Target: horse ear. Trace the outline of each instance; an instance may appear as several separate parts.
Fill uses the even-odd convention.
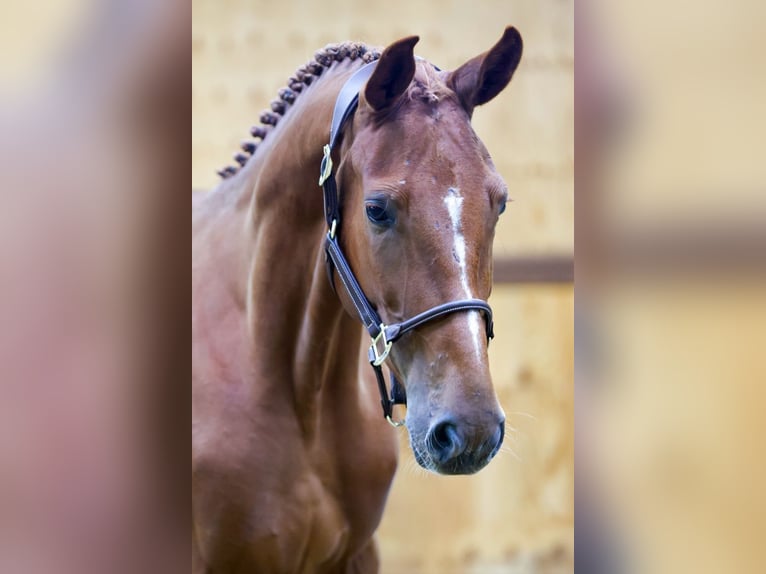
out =
[[[451,73],[447,81],[449,85],[459,97],[463,105],[470,113],[474,107],[488,102],[501,92],[508,84],[521,59],[523,45],[520,33],[514,27],[508,26],[500,40],[488,51],[470,60]]]
[[[403,94],[413,79],[415,72],[414,46],[419,40],[419,36],[411,36],[392,43],[386,48],[380,57],[375,70],[366,85],[364,94],[366,102],[376,111],[388,108],[396,102]]]

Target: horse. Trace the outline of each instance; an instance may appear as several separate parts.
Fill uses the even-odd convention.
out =
[[[508,27],[494,47],[448,72],[414,55],[417,36],[400,39],[381,51],[361,43],[330,44],[291,77],[235,158],[240,166],[223,168],[217,189],[193,200],[192,251],[192,560],[195,573],[375,573],[380,570],[375,535],[397,465],[397,433],[388,422],[406,425],[414,457],[422,467],[437,474],[471,474],[486,466],[503,443],[504,414],[492,386],[487,354],[491,326],[492,248],[495,226],[508,198],[507,188],[470,123],[474,108],[489,101],[508,85],[521,59],[522,39],[516,28]],[[390,409],[393,403],[407,403],[405,421],[396,421]],[[390,398],[380,371],[384,362],[391,375],[394,398]],[[363,344],[360,317],[373,340]]]

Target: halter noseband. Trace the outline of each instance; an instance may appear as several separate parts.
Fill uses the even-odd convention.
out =
[[[392,388],[390,398],[382,372],[382,365],[388,356],[393,344],[402,336],[426,323],[452,313],[466,311],[479,311],[483,313],[486,323],[486,333],[488,340],[494,338],[492,312],[487,302],[479,299],[462,299],[438,305],[402,322],[389,325],[385,324],[365,295],[338,243],[338,233],[341,219],[338,193],[331,155],[346,122],[357,108],[359,92],[377,66],[376,61],[365,65],[351,76],[343,86],[336,100],[334,109],[329,142],[324,148],[324,154],[321,164],[319,184],[323,189],[325,214],[328,227],[325,243],[327,268],[331,286],[333,269],[336,271],[360,318],[371,338],[368,358],[375,372],[380,393],[384,417],[392,426],[401,426],[404,422],[392,420],[393,406],[397,404],[406,404],[406,396],[402,385],[391,372]]]

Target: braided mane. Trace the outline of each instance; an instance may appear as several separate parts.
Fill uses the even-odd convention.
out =
[[[257,140],[263,140],[273,129],[298,97],[304,88],[309,85],[327,69],[335,63],[348,59],[353,60],[360,58],[365,64],[379,59],[380,51],[365,44],[356,42],[342,42],[344,43],[329,44],[314,54],[314,58],[298,69],[287,81],[287,86],[280,89],[278,93],[279,97],[271,102],[270,109],[264,110],[260,115],[260,124],[252,127],[250,133]],[[231,177],[237,173],[256,152],[258,141],[244,141],[241,145],[242,153],[237,153],[234,157],[239,167],[227,166],[217,172],[224,179]]]

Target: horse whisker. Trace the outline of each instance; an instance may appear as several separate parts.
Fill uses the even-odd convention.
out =
[[[535,416],[530,413],[519,411],[516,411],[507,413],[509,415],[514,415],[523,416],[536,421],[537,419]]]

